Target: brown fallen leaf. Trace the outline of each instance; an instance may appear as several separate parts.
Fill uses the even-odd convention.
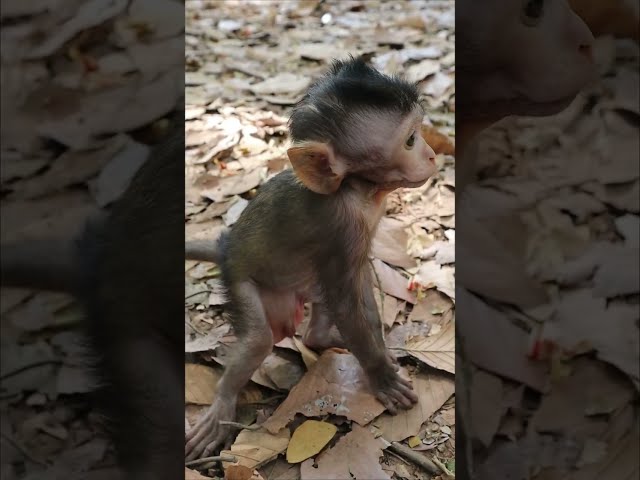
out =
[[[383,446],[381,440],[376,438],[368,429],[353,424],[352,431],[348,433],[337,442],[335,446],[320,456],[316,460],[317,467],[314,466],[314,460],[310,459],[301,464],[301,480],[325,480],[331,478],[340,479],[345,478],[387,480],[389,476],[380,466],[379,459],[382,455]]]
[[[451,376],[437,372],[431,373],[420,373],[412,379],[414,391],[419,397],[418,404],[409,410],[402,410],[395,417],[385,413],[374,421],[374,425],[382,431],[385,439],[390,442],[403,440],[412,436],[417,435],[423,423],[429,419],[455,392],[455,382]]]
[[[202,475],[198,472],[189,468],[185,467],[185,473],[184,480],[209,480],[209,477],[206,477]]]
[[[634,390],[630,382],[621,374],[602,362],[585,357],[580,357],[571,362],[572,372],[569,376],[558,379],[553,383],[550,391],[542,397],[542,402],[530,421],[530,425],[539,432],[555,432],[576,438],[580,436],[581,432],[587,425],[589,417],[612,413],[622,407],[630,401],[634,395]]]
[[[450,322],[437,332],[426,337],[416,337],[410,340],[406,345],[406,349],[409,354],[429,365],[432,367],[455,374],[455,322]]]
[[[337,431],[337,427],[331,423],[312,420],[307,420],[298,427],[294,432],[289,443],[286,454],[286,458],[289,463],[299,463],[319,453],[329,442],[334,436]]]
[[[229,465],[225,470],[224,480],[265,480],[258,471],[243,465]]]
[[[477,439],[485,446],[489,447],[499,427],[501,419],[504,413],[502,380],[498,377],[477,369],[473,374],[470,395],[471,400],[470,415],[472,427],[470,433],[473,437]]]
[[[509,317],[504,313],[486,304],[479,298],[462,288],[458,288],[458,308],[466,313],[473,321],[457,322],[458,331],[464,344],[468,359],[479,367],[507,378],[518,381],[538,391],[543,391],[548,381],[548,371],[545,365],[533,361],[527,356],[529,351],[529,334],[524,330],[513,324]],[[496,349],[495,345],[500,345],[501,349]]]
[[[361,425],[365,425],[382,412],[384,408],[370,391],[366,382],[363,371],[355,357],[350,354],[340,354],[329,350],[324,352],[298,384],[293,387],[289,395],[264,424],[266,429],[274,433],[279,431],[289,423],[297,412],[309,417],[318,417],[330,413],[347,417]]]
[[[247,192],[259,186],[263,179],[266,173],[266,167],[261,167],[253,170],[253,171],[226,177],[220,179],[218,184],[211,188],[204,188],[199,192],[203,197],[208,198],[216,202],[221,201],[228,196],[239,195]]]
[[[402,300],[404,300],[412,304],[416,303],[415,295],[408,290],[408,279],[388,265],[380,260],[374,258],[373,265],[375,270],[374,281],[377,285],[378,279],[380,283],[379,288],[386,293]]]
[[[284,429],[275,435],[262,429],[256,431],[246,430],[242,430],[229,450],[224,450],[220,453],[235,456],[238,460],[238,464],[251,469],[258,468],[262,465],[271,461],[284,452],[289,443],[290,433],[288,429]],[[225,469],[231,465],[223,463]]]
[[[209,367],[204,365],[187,363],[185,366],[185,403],[189,404],[204,405],[211,405],[215,397],[216,387],[219,380],[222,374],[222,369]],[[238,402],[241,404],[252,403],[262,398],[262,395],[256,386],[248,385],[241,391]]]
[[[415,259],[408,255],[407,250],[408,235],[405,230],[406,223],[391,217],[383,217],[380,221],[372,245],[372,255],[377,258],[389,264],[403,268],[410,268],[415,267],[416,263]]]

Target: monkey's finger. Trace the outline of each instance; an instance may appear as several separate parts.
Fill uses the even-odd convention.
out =
[[[185,453],[187,460],[190,460],[199,458],[207,443],[214,437],[212,434],[216,432],[209,432],[211,431],[202,427],[193,438],[189,441],[187,443],[185,447]]]
[[[412,403],[416,403],[419,399],[418,395],[412,390],[411,386],[407,386],[407,385],[403,383],[404,384],[400,384],[397,386],[397,390],[400,393]]]
[[[399,405],[401,408],[408,409],[413,406],[413,402],[408,398],[403,390],[404,387],[400,386],[393,389],[389,392],[391,397],[395,403]]]
[[[388,395],[384,393],[380,392],[377,394],[377,398],[389,412],[392,416],[397,414],[397,409],[394,403]]]
[[[206,457],[211,456],[222,443],[223,442],[223,438],[218,437],[212,442],[208,444],[204,450],[204,454],[201,456]]]

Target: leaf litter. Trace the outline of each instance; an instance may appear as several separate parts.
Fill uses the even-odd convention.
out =
[[[537,478],[600,479],[638,476],[637,448],[637,399],[640,358],[638,299],[640,288],[638,277],[638,138],[637,134],[639,53],[637,41],[609,36],[596,37],[595,53],[601,76],[564,111],[553,117],[509,119],[484,132],[478,140],[479,182],[468,189],[457,207],[465,228],[478,221],[474,229],[492,231],[494,241],[468,244],[472,231],[459,234],[460,255],[482,258],[492,253],[501,264],[500,273],[488,270],[489,266],[476,265],[476,271],[458,272],[474,293],[458,288],[458,300],[472,320],[457,325],[471,364],[471,436],[483,445],[475,450],[484,460],[474,465],[476,478],[524,478],[537,471]],[[510,399],[508,408],[496,409],[495,404],[507,405],[508,385],[524,387],[524,394]],[[487,279],[502,277],[503,284],[482,283],[482,276]]]

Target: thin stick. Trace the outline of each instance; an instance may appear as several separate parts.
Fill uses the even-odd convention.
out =
[[[381,437],[385,447],[417,465],[432,475],[437,475],[441,473],[441,470],[438,466],[425,456],[416,452],[405,446],[397,442],[389,442]]]
[[[61,365],[63,361],[57,360],[44,360],[42,361],[35,362],[31,364],[22,366],[12,371],[7,372],[1,375],[0,376],[0,380],[4,380],[8,378],[19,374],[25,371],[30,369],[35,368],[46,365]]]
[[[237,458],[235,456],[225,455],[220,455],[218,456],[214,456],[206,457],[190,461],[185,463],[185,466],[189,467],[196,466],[204,464],[222,461],[227,462],[237,462]]]
[[[261,425],[253,424],[255,425],[245,425],[237,422],[229,421],[219,421],[220,426],[221,425],[226,425],[240,429],[244,429],[248,430],[253,431],[259,430],[261,427]]]
[[[442,471],[446,476],[453,478],[455,478],[455,474],[449,470],[448,469],[445,464],[441,462],[441,461],[434,457],[433,456],[433,461]]]

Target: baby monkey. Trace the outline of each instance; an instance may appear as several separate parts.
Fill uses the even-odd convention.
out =
[[[303,304],[312,303],[311,319],[304,336],[305,345],[315,349],[341,347],[349,349],[359,361],[377,398],[394,415],[398,407],[409,409],[418,399],[409,382],[401,377],[395,360],[385,347],[382,327],[373,292],[368,257],[373,236],[380,218],[385,212],[385,195],[399,187],[421,187],[436,170],[434,152],[420,134],[424,112],[419,104],[417,87],[399,78],[386,76],[367,65],[362,58],[344,61],[335,61],[327,74],[317,82],[294,108],[289,123],[292,145],[287,152],[293,169],[282,172],[263,185],[232,228],[221,236],[217,244],[187,243],[186,258],[217,261],[220,265],[228,297],[226,308],[238,339],[235,350],[218,385],[216,400],[186,437],[186,458],[190,460],[210,454],[228,441],[229,427],[218,422],[234,420],[238,394],[278,341],[293,334],[303,318]]]

